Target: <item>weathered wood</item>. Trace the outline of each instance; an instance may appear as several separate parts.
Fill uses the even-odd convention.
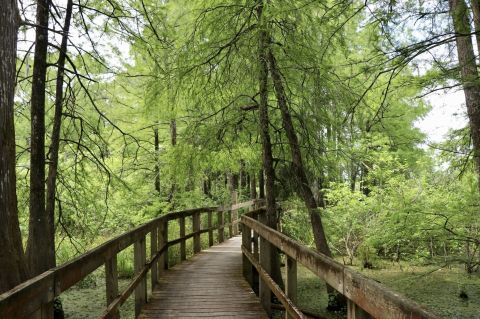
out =
[[[116,255],[106,261],[105,266],[105,270],[106,292],[106,300],[107,308],[118,296],[118,282],[117,261],[117,257]],[[119,319],[120,315],[118,309],[114,309],[108,318],[111,319]]]
[[[209,247],[213,246],[214,242],[213,231],[213,215],[212,211],[208,211],[208,221],[207,225],[208,229]]]
[[[178,219],[179,223],[180,231],[180,239],[181,237],[183,239],[180,243],[180,253],[181,261],[187,260],[186,259],[186,240],[184,239],[183,238],[185,238],[185,216],[184,218],[183,216]]]
[[[347,319],[374,319],[369,314],[359,307],[353,302],[351,300],[347,300]]]
[[[193,239],[193,249],[194,253],[197,253],[201,251],[200,231],[200,212],[195,212],[197,213],[193,214],[193,218],[192,229],[194,234]]]
[[[220,244],[203,251],[192,258],[171,268],[161,279],[148,304],[145,305],[139,318],[144,319],[186,318],[245,319],[267,319],[266,315],[259,304],[258,300],[242,277],[240,247],[241,237],[235,237]]]
[[[404,318],[427,319],[438,319],[440,317],[431,313],[415,302],[407,299],[371,279],[365,277],[351,269],[340,264],[328,257],[302,245],[281,233],[266,226],[247,216],[243,215],[241,221],[245,224],[267,241],[283,251],[287,255],[293,258],[306,267],[360,307],[370,313],[374,318],[391,319]],[[262,244],[260,244],[260,257],[262,254]]]
[[[158,251],[158,228],[156,227],[152,229],[152,231],[150,235],[150,253],[151,259],[153,258]],[[152,265],[151,272],[151,283],[152,291],[158,282],[158,260],[154,260]]]
[[[218,239],[219,243],[222,243],[224,240],[224,212],[222,211],[218,211],[217,214],[218,232]]]
[[[294,303],[298,302],[297,301],[297,264],[296,260],[288,256],[286,258],[286,288],[285,286],[286,296]],[[287,311],[286,314],[286,319],[289,319],[293,318]]]
[[[135,274],[139,274],[144,268],[146,263],[146,251],[145,238],[141,238],[141,239],[134,243],[134,268]],[[146,302],[147,298],[147,290],[146,279],[147,278],[143,277],[135,289],[135,317],[138,317],[143,306]]]
[[[159,274],[160,278],[161,276],[165,271],[168,267],[168,221],[166,218],[159,226],[159,242],[158,246],[159,246],[161,250],[164,246],[165,248],[162,253],[158,260],[159,265]]]
[[[249,260],[245,255],[242,255],[242,269],[243,275],[244,277],[251,287],[253,287],[253,278],[252,265]],[[242,247],[250,252],[251,252],[252,247],[251,238],[251,231],[249,227],[248,229],[248,226],[242,224]]]
[[[232,215],[232,211],[227,211],[226,213],[228,217],[228,238],[232,238],[233,236],[233,224]]]
[[[259,246],[260,250],[259,257],[259,264],[264,272],[270,276],[272,272],[272,268],[271,251],[272,247],[270,243],[266,238],[260,237],[260,241]],[[271,315],[271,293],[268,281],[265,276],[260,276],[259,289],[259,295],[260,301],[264,309],[270,317]],[[265,219],[265,215],[260,215],[258,218]],[[259,267],[256,267],[258,272],[260,273]],[[265,223],[265,220],[260,220]]]
[[[303,314],[287,296],[273,279],[270,275],[263,267],[259,261],[255,260],[253,254],[246,250],[242,246],[242,251],[245,256],[249,259],[252,264],[257,270],[261,278],[261,282],[264,282],[267,287],[268,287],[269,291],[273,292],[278,299],[283,305],[290,316],[290,318],[301,319],[306,318]],[[271,312],[271,305],[270,300],[268,304]],[[261,299],[262,306],[265,305]],[[262,289],[262,284],[259,288]],[[262,256],[262,253],[259,255]]]

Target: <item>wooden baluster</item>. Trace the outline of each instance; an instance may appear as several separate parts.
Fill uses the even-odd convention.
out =
[[[242,254],[242,265],[243,275],[252,288],[253,288],[253,276],[252,267],[253,267],[251,263],[246,255]],[[243,224],[241,224],[242,230],[242,247],[244,247],[249,252],[253,251],[252,250],[251,235],[251,229],[247,226]]]
[[[183,216],[179,218],[180,236],[180,238],[184,238],[185,236],[186,229],[185,228],[185,216],[184,218]],[[186,243],[185,239],[180,242],[180,253],[181,261],[187,260],[186,259]]]
[[[145,237],[142,237],[141,239],[134,243],[134,266],[135,274],[140,273],[145,266],[146,262],[146,246]],[[147,298],[147,293],[146,276],[144,276],[135,289],[135,317],[138,317],[143,306],[146,302]]]
[[[197,212],[193,214],[193,224],[192,222],[193,233],[195,233],[193,237],[193,249],[195,254],[201,251],[201,244],[200,237],[200,233],[198,233],[200,230],[200,212]]]
[[[209,243],[209,247],[213,246],[214,242],[213,235],[213,228],[212,230],[213,224],[213,216],[212,211],[209,211],[208,214],[208,229],[209,229],[208,233]]]
[[[347,319],[374,319],[368,313],[358,306],[352,301],[351,300],[347,300]]]
[[[151,232],[150,242],[151,241],[151,258],[152,260],[157,253],[158,251],[158,230],[155,226]],[[152,291],[153,291],[158,282],[158,258],[156,261],[152,263],[151,272],[151,287]]]
[[[107,307],[118,295],[118,283],[117,260],[117,255],[115,255],[105,262],[105,269],[106,291],[106,297]],[[109,317],[109,319],[116,319],[120,318],[118,307]]]
[[[218,233],[218,239],[219,243],[222,243],[224,240],[224,214],[223,210],[217,212]]]
[[[291,257],[287,256],[286,273],[286,287],[285,289],[287,297],[295,304],[297,300],[297,261]],[[286,319],[288,319],[293,318],[286,312],[285,311]]]
[[[232,238],[233,234],[233,227],[232,212],[230,209],[227,213],[229,224],[229,233],[228,238]]]
[[[260,236],[260,249],[259,260],[262,267],[271,277],[272,271],[272,265],[271,261],[272,253],[272,249],[271,245],[267,240]],[[260,278],[259,289],[259,295],[260,301],[264,309],[269,317],[271,317],[271,298],[272,294],[266,282]],[[260,223],[266,224],[266,216],[262,214],[259,218]]]
[[[168,221],[166,218],[160,224],[158,237],[159,241],[159,249],[161,249],[166,245],[168,245]],[[168,269],[168,246],[163,250],[163,252],[159,258],[159,272],[160,274],[164,273],[165,270]]]

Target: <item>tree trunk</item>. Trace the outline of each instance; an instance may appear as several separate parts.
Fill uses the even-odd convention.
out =
[[[158,126],[156,125],[154,129],[154,138],[155,158],[155,165],[154,169],[155,177],[155,189],[158,194],[160,194],[160,177],[159,158],[159,137]]]
[[[320,215],[318,211],[318,206],[308,181],[303,163],[302,157],[298,140],[293,124],[290,112],[287,103],[287,99],[282,81],[282,78],[277,66],[276,60],[271,50],[269,50],[268,57],[270,68],[270,73],[272,78],[277,100],[282,116],[283,126],[288,139],[291,152],[292,162],[292,169],[294,180],[298,187],[296,189],[299,195],[304,201],[307,208],[310,214],[313,230],[315,242],[317,250],[326,255],[331,257],[331,252],[328,246]]]
[[[274,190],[275,173],[273,163],[273,159],[272,146],[269,131],[268,98],[268,66],[267,59],[268,35],[262,20],[264,19],[263,15],[263,4],[261,3],[257,6],[257,11],[259,22],[259,45],[258,49],[259,69],[259,127],[262,144],[263,165],[263,169],[265,176],[266,214],[266,218],[262,222],[272,228],[277,230],[278,217],[276,207],[276,198]],[[283,282],[280,270],[280,261],[278,251],[272,247],[270,256],[271,268],[270,270],[272,277],[279,286],[283,287]]]
[[[259,197],[260,199],[264,199],[265,197],[265,187],[264,174],[263,169],[260,169],[258,174],[259,182]]]
[[[472,141],[479,188],[480,188],[480,85],[478,82],[478,75],[477,66],[474,53],[470,27],[468,9],[464,0],[449,0],[450,11],[453,21],[454,30],[457,35],[456,38],[457,50],[463,88],[465,96],[468,116]]]
[[[18,218],[16,188],[16,166],[14,116],[14,104],[16,63],[17,33],[20,20],[16,1],[10,0],[0,0],[0,52],[0,171],[0,286],[0,294],[12,288],[27,279],[27,271]]]
[[[55,207],[56,185],[58,166],[59,149],[63,107],[64,100],[63,95],[64,67],[67,54],[67,47],[73,4],[73,0],[69,0],[67,3],[64,27],[63,30],[62,41],[59,54],[58,65],[58,69],[56,81],[56,89],[55,104],[54,121],[49,152],[49,159],[47,183],[46,214],[50,222],[49,225],[50,228],[47,235],[47,240],[50,244],[50,249],[54,249],[54,236],[55,232],[54,225]]]
[[[316,249],[325,255],[331,257],[332,255],[326,239],[326,236],[320,214],[318,210],[318,206],[308,180],[303,163],[302,157],[298,140],[293,124],[290,112],[288,108],[287,99],[282,81],[282,77],[278,68],[273,52],[269,48],[268,55],[269,66],[277,101],[281,112],[283,125],[288,139],[291,152],[292,162],[292,170],[295,182],[297,185],[296,190],[299,195],[304,201],[309,212]],[[346,298],[339,294],[331,287],[327,284],[327,290],[329,294],[328,309],[336,311],[346,306]],[[320,195],[320,201],[324,203],[323,195]]]
[[[478,53],[480,56],[480,0],[471,0],[471,6],[473,14],[474,25],[475,29],[475,34],[477,45]]]
[[[177,143],[177,131],[176,120],[174,119],[172,119],[170,123],[171,144],[172,147],[175,147]],[[175,178],[173,178],[172,184],[170,190],[167,200],[170,203],[172,203],[174,198],[175,190],[176,192],[176,187]]]
[[[251,199],[255,199],[257,198],[256,181],[255,174],[251,174],[250,179],[250,197]]]
[[[36,34],[32,85],[31,104],[31,148],[30,171],[30,204],[29,235],[27,245],[27,258],[30,270],[32,276],[35,276],[55,266],[55,258],[54,243],[52,239],[53,220],[46,214],[45,205],[45,93],[47,65],[48,32],[49,6],[50,1],[46,0],[37,1],[36,22]]]

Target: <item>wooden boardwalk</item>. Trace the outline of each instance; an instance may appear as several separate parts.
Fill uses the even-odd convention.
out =
[[[268,318],[261,306],[258,299],[242,276],[241,237],[237,236],[210,248],[175,266],[166,272],[160,279],[160,283],[153,292],[151,300],[144,306],[139,318],[143,319],[160,318],[220,318],[257,319]]]

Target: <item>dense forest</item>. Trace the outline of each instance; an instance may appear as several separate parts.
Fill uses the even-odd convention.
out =
[[[447,301],[428,302],[422,296],[409,295],[437,308],[433,310],[452,318],[479,318],[480,308],[480,68],[480,2],[476,0],[371,0],[302,0],[290,1],[268,0],[127,0],[0,0],[0,293],[82,253],[116,235],[170,211],[223,204],[257,198],[266,198],[267,224],[321,252],[401,290],[416,290],[415,281],[433,288],[420,294],[450,295]],[[456,91],[462,92],[462,115],[467,126],[452,130],[439,142],[432,142],[417,125],[436,106],[429,97],[440,92],[444,98]],[[131,265],[124,265],[126,276],[131,275]],[[387,276],[404,272],[399,278]]]

